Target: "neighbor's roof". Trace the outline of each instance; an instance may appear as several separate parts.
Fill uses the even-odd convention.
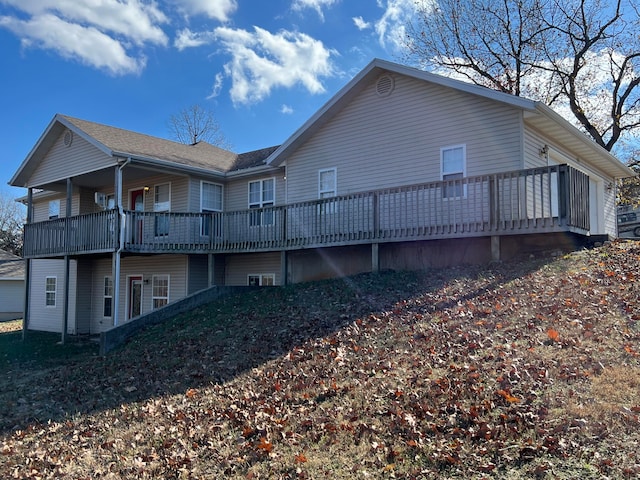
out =
[[[110,157],[128,158],[133,161],[156,164],[160,167],[171,167],[179,169],[197,169],[201,171],[224,173],[230,171],[264,165],[266,159],[273,149],[265,149],[239,154],[226,150],[203,141],[189,145],[107,125],[63,115],[58,113],[51,122],[9,183],[16,186],[26,186],[28,180],[54,143],[66,129],[83,138]]]
[[[420,80],[482,97],[518,108],[525,112],[525,121],[564,146],[578,154],[580,158],[598,167],[615,178],[631,177],[635,173],[614,156],[580,131],[543,103],[512,95],[469,83],[445,77],[414,68],[379,59],[374,59],[322,107],[275,151],[267,159],[267,164],[279,165],[301,145],[330,120],[359,93],[384,72],[389,72],[407,76]]]
[[[3,250],[0,250],[0,280],[24,280],[24,263],[23,259],[17,256]]]

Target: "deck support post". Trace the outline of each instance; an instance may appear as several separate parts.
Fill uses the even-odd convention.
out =
[[[122,169],[127,163],[115,167],[114,192],[115,202],[118,214],[117,217],[117,227],[114,233],[116,236],[116,247],[112,256],[112,285],[113,289],[112,296],[112,320],[113,326],[117,326],[119,322],[120,298],[120,282],[121,254],[124,244],[124,233],[125,228],[124,221],[124,216],[122,204]]]
[[[209,288],[215,285],[215,276],[214,274],[216,261],[215,263],[215,258],[214,254],[210,253],[207,256],[208,263],[207,264],[208,266],[207,270],[208,274],[207,287]]]
[[[281,282],[280,282],[282,286],[286,286],[288,283],[288,253],[286,250],[282,250],[281,253]]]
[[[491,257],[492,261],[497,262],[499,262],[501,258],[500,237],[501,236],[495,235],[491,237]]]
[[[379,243],[372,243],[371,246],[371,259],[372,265],[371,269],[372,273],[379,273],[380,269],[379,260]]]
[[[65,265],[64,276],[64,293],[63,316],[63,323],[61,337],[61,343],[65,345],[67,334],[69,319],[70,274],[70,257],[68,254],[64,256]],[[65,224],[65,238],[68,246],[70,238],[69,220],[72,215],[72,206],[73,186],[71,178],[67,178]]]
[[[25,341],[29,323],[30,301],[31,268],[31,260],[27,258],[25,260],[24,304],[23,315],[22,340]],[[29,186],[27,197],[27,209],[25,222],[28,224],[32,223],[33,219],[33,188]],[[25,244],[24,239],[24,233],[23,236],[23,249]]]

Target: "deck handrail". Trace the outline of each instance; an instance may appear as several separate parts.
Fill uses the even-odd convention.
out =
[[[587,175],[566,165],[554,165],[518,171],[483,175],[354,193],[328,198],[277,206],[226,212],[192,213],[123,211],[124,251],[146,253],[204,253],[279,250],[376,242],[405,241],[421,239],[572,230],[586,233],[589,229],[589,179]],[[25,256],[30,257],[115,251],[119,247],[118,210],[100,212],[25,225]]]

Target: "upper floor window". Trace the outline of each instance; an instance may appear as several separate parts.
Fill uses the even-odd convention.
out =
[[[223,185],[202,181],[201,184],[201,211],[204,213],[221,212],[223,208]],[[208,216],[203,216],[202,225],[202,235],[206,236],[210,235],[212,218]],[[216,232],[217,228],[214,228],[214,232]]]
[[[454,181],[443,185],[443,198],[450,198],[463,197],[465,193],[465,189],[461,180],[465,177],[466,171],[466,145],[449,146],[441,148],[441,176],[443,181],[447,182]]]
[[[48,208],[48,218],[51,219],[55,219],[59,218],[60,214],[60,199],[55,199],[57,200],[53,200],[49,201]]]
[[[170,183],[155,185],[154,190],[154,212],[158,213],[169,212],[170,210]],[[155,215],[155,235],[158,236],[168,235],[169,231],[169,215]]]
[[[251,209],[275,206],[275,178],[270,178],[261,180],[249,182],[249,208]],[[274,223],[274,215],[272,210],[266,210],[250,215],[250,226],[271,225]]]
[[[318,189],[319,193],[319,199],[327,198],[336,196],[337,190],[337,172],[336,168],[329,168],[325,169],[319,170],[319,185]]]

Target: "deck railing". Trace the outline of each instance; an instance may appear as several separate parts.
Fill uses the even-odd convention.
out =
[[[165,213],[124,211],[124,251],[146,253],[212,253],[261,251],[380,242],[537,232],[572,231],[587,233],[589,229],[589,177],[565,164],[519,171],[384,189],[280,206],[231,212],[205,213]],[[114,251],[118,246],[119,233],[116,210],[25,225],[25,255],[30,257]]]

